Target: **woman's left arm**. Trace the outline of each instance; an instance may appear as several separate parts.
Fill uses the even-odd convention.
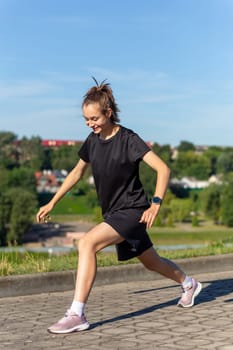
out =
[[[154,170],[157,172],[157,177],[155,189],[154,193],[154,197],[158,197],[162,199],[163,199],[166,192],[169,180],[170,174],[170,170],[164,161],[159,157],[152,151],[149,151],[144,155],[143,160],[146,163]],[[151,203],[151,205],[143,214],[139,222],[146,223],[147,228],[151,227],[159,212],[161,204],[159,203]]]

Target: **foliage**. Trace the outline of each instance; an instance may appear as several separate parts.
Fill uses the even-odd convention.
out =
[[[8,186],[9,180],[9,171],[5,168],[0,166],[0,190],[1,194]]]
[[[51,255],[47,253],[17,252],[12,251],[8,253],[0,252],[0,276],[19,275],[37,273],[57,271],[67,271],[76,269],[78,257],[77,252],[73,251],[67,254],[61,255]],[[233,247],[227,247],[220,241],[218,241],[201,248],[173,250],[158,250],[159,254],[164,257],[172,260],[184,258],[191,258],[201,256],[207,256],[212,255],[233,253]],[[103,252],[103,251],[97,254],[97,263],[98,267],[104,267],[115,265],[122,265],[138,263],[138,259],[135,258],[124,262],[118,262],[115,252]]]
[[[169,187],[171,191],[174,195],[175,197],[180,198],[188,198],[190,196],[190,192],[189,189],[179,185],[180,184],[175,184],[171,183]]]
[[[42,170],[53,169],[52,165],[53,151],[51,148],[44,148],[43,153],[43,161],[42,161],[40,170]]]
[[[154,227],[163,227],[164,225],[162,218],[162,217],[160,214],[156,219],[153,224]]]
[[[179,152],[194,151],[195,151],[195,145],[192,143],[188,141],[181,141],[177,148]]]
[[[13,188],[6,192],[6,196],[9,198],[10,204],[10,221],[9,230],[7,233],[7,240],[8,244],[16,242],[20,243],[24,233],[26,232],[31,225],[33,221],[32,217],[35,212],[35,210],[37,203],[36,196],[31,192],[25,189],[21,188]]]
[[[60,147],[52,150],[51,161],[51,169],[64,169],[70,172],[76,164],[79,158],[78,157],[77,150],[77,146],[62,146]]]
[[[205,189],[204,189],[200,195],[201,198],[202,208],[205,214],[213,219],[215,223],[219,223],[220,217],[220,209],[221,207],[220,202],[222,187],[218,185],[213,184],[211,185]]]
[[[156,143],[152,146],[152,150],[169,166],[171,166],[172,158],[172,153],[171,146],[166,144],[164,145],[159,145]]]
[[[5,146],[7,146],[11,144],[15,141],[16,141],[17,137],[17,135],[11,132],[0,131],[0,147],[1,151]]]
[[[17,137],[14,133],[8,132],[0,132],[0,167],[3,167],[7,169],[10,169],[18,165],[19,152],[15,144]]]
[[[181,178],[185,176],[194,177],[199,180],[207,180],[211,172],[211,166],[210,159],[208,158],[204,155],[199,155],[197,154],[193,151],[187,151],[185,152],[179,152],[178,156],[176,160],[173,164],[172,168],[175,174]]]
[[[217,160],[217,171],[220,173],[228,173],[233,171],[233,151],[229,151],[227,152],[222,152],[219,156]]]
[[[210,160],[211,170],[210,175],[217,174],[218,172],[217,165],[217,161],[219,157],[222,153],[223,151],[222,147],[213,146],[209,146],[207,150],[204,151],[203,155],[209,159]]]
[[[11,202],[9,197],[4,193],[0,191],[0,246],[5,246],[7,243],[7,239],[8,225],[10,221],[11,206]]]
[[[32,216],[34,214],[37,202],[36,197],[33,193],[25,189],[21,188],[13,188],[4,192],[0,199],[0,233],[1,245],[11,244],[15,244],[16,241],[20,243],[24,233],[29,228],[33,221]]]
[[[140,179],[143,185],[149,199],[153,197],[155,186],[156,178],[156,174],[146,163],[142,162],[141,161],[140,168]]]
[[[233,204],[232,206],[233,200],[233,181],[232,181],[224,185],[221,201],[221,208],[222,220],[223,224],[224,224],[230,227],[233,227]]]
[[[24,188],[31,192],[36,193],[36,184],[34,174],[34,170],[30,168],[22,167],[18,168],[15,168],[11,170],[8,174],[8,187],[12,188],[16,187],[18,188],[19,187]]]
[[[181,222],[190,221],[191,219],[192,206],[193,204],[191,200],[192,199],[182,199],[184,200],[178,199],[173,199],[170,204],[171,211],[173,220],[173,222]]]
[[[41,141],[42,141],[40,137],[32,137],[29,139],[25,137],[24,137],[20,140],[19,153],[19,160],[20,166],[24,167],[31,168],[32,171],[36,171],[41,169],[43,168],[43,164],[45,161],[45,156],[44,149],[41,143]]]
[[[92,209],[98,206],[99,204],[97,196],[96,191],[94,188],[90,188],[85,197],[86,201],[85,201],[88,208]]]
[[[53,218],[53,215],[69,215],[74,214],[79,215],[86,214],[90,214],[90,208],[87,207],[86,202],[86,196],[80,195],[74,195],[71,193],[67,193],[62,199],[62,200],[57,203],[51,214]]]
[[[7,189],[19,188],[29,191],[34,197],[36,193],[34,174],[35,171],[46,169],[54,170],[63,168],[69,171],[73,168],[78,160],[78,150],[81,144],[74,146],[63,146],[55,148],[43,147],[39,135],[29,138],[23,137],[20,141],[14,133],[2,131],[0,135],[0,236],[1,244],[7,244],[6,239],[11,227],[18,227],[13,219],[17,214],[11,215],[12,203]],[[181,187],[169,187],[173,191],[168,190],[155,225],[161,227],[165,225],[172,226],[181,221],[192,220],[194,226],[198,224],[200,212],[209,217],[216,223],[222,222],[232,226],[231,202],[232,200],[230,186],[224,188],[225,184],[214,187],[210,186],[206,189],[194,193]],[[157,154],[168,164],[172,171],[172,176],[180,179],[185,176],[194,177],[200,180],[207,180],[209,175],[216,174],[230,175],[233,170],[233,148],[213,146],[205,148],[198,148],[189,141],[181,141],[177,148],[178,154],[174,157],[172,146],[167,144],[163,145],[154,142],[152,149]],[[98,221],[98,202],[95,190],[88,181],[92,168],[88,168],[86,174],[76,187],[58,203],[53,214],[78,214],[93,215],[94,211]],[[157,174],[145,163],[141,161],[140,168],[140,178],[149,199],[153,196]],[[38,195],[41,205],[47,202],[42,195]],[[230,183],[230,179],[224,178],[224,184]],[[15,203],[14,213],[18,210]],[[196,215],[189,215],[192,211]],[[175,199],[181,200],[176,203]],[[34,209],[38,206],[36,202]]]
[[[96,224],[97,222],[97,224],[102,222],[103,220],[102,215],[102,211],[100,207],[98,206],[94,208],[94,220]]]
[[[192,226],[195,227],[199,226],[198,216],[196,214],[192,216]]]

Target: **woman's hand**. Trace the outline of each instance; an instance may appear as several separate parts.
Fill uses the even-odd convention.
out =
[[[151,204],[151,206],[145,211],[143,213],[139,222],[141,223],[145,223],[147,229],[152,227],[153,224],[158,214],[160,209],[160,205],[158,204]]]
[[[50,220],[50,216],[48,215],[51,210],[52,210],[54,206],[53,204],[49,202],[48,204],[40,208],[36,216],[36,219],[39,224],[42,220],[46,223]]]

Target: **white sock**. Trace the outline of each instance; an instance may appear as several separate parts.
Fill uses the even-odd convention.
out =
[[[192,287],[192,278],[186,275],[186,276],[183,282],[182,283],[182,287],[184,288],[188,288]]]
[[[78,301],[73,300],[72,304],[71,305],[71,309],[70,307],[71,311],[72,311],[81,317],[84,313],[85,305],[87,304],[83,303],[82,303]]]

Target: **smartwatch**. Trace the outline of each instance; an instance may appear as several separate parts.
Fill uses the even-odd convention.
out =
[[[153,197],[151,202],[155,204],[159,204],[160,206],[162,203],[162,199],[160,197],[154,196],[156,197]]]

